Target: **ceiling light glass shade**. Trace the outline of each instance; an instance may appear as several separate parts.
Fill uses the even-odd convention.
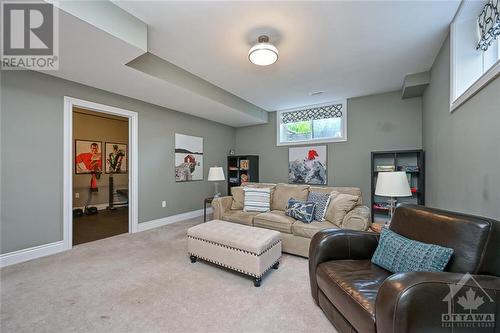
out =
[[[248,55],[250,61],[254,64],[261,66],[265,66],[270,65],[276,62],[278,58],[278,51],[276,47],[268,42],[268,37],[266,36],[259,37],[259,42],[250,49]]]

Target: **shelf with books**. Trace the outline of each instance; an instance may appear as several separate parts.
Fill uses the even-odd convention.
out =
[[[379,172],[402,171],[406,172],[412,195],[408,197],[397,198],[398,203],[412,203],[421,205],[425,205],[425,170],[424,151],[420,149],[414,150],[375,151],[371,153],[371,204],[372,202],[371,211],[372,221],[379,219],[388,218],[388,209],[384,209],[383,205],[379,204],[385,204],[389,198],[375,195],[375,187]]]
[[[227,157],[228,161],[228,173],[229,177],[228,186],[228,194],[231,194],[231,187],[244,185],[249,182],[259,182],[259,156],[255,155],[231,155]]]

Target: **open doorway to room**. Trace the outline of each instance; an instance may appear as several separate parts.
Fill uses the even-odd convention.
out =
[[[64,247],[67,251],[75,244],[111,236],[112,234],[126,232],[133,233],[138,231],[138,225],[138,113],[124,109],[66,96],[64,96],[64,148],[63,171],[63,235]],[[91,233],[87,234],[86,238],[72,239],[74,234],[79,233],[78,229],[73,233],[73,220],[81,217],[73,217],[75,207],[84,210],[86,205],[90,213],[94,210],[88,206],[97,208],[98,214],[82,214],[98,220],[106,214],[112,215],[115,210],[106,208],[127,208],[117,212],[123,214],[128,222],[127,226],[109,233],[101,233],[99,237],[92,237]],[[120,137],[89,137],[78,129],[74,129],[73,122],[73,116],[81,117],[74,110],[84,115],[95,115],[102,119],[121,120],[127,129],[127,139],[120,140]],[[125,158],[121,158],[120,171],[123,171],[126,164],[126,175],[120,180],[114,181],[118,173],[113,173],[113,186],[109,185],[110,179],[109,166],[105,165],[109,156],[118,157],[123,154],[118,151],[125,148],[123,144],[127,145]],[[79,142],[83,153],[88,153],[77,160],[76,139],[87,142]],[[82,174],[75,172],[81,168],[91,172],[82,175],[83,181],[73,183],[76,176]],[[104,225],[91,222],[85,228],[94,226],[96,230],[90,230],[97,235]],[[97,198],[96,193],[101,192],[101,196]],[[113,201],[110,200],[110,192],[113,196]],[[106,141],[108,144],[108,152],[106,152]],[[101,175],[97,180],[97,172]],[[99,190],[91,189],[96,186]],[[115,214],[119,220],[119,214]],[[79,131],[74,134],[74,130]],[[85,229],[80,231],[85,233]],[[110,130],[104,126],[106,130]],[[97,161],[100,157],[101,161]]]
[[[72,246],[129,232],[128,196],[129,184],[128,169],[129,151],[128,147],[129,137],[129,118],[94,111],[74,106],[72,110],[73,142],[73,177],[72,187],[73,199]]]

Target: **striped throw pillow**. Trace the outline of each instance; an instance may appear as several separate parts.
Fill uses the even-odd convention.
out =
[[[260,212],[266,212],[270,210],[270,200],[271,188],[264,188],[244,187],[244,211],[247,212],[255,211]]]

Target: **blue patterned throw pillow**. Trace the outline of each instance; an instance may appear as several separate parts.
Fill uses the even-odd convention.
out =
[[[309,202],[305,202],[290,198],[288,201],[286,209],[285,214],[292,217],[305,223],[311,223],[314,217],[314,211],[316,203]]]
[[[330,193],[313,192],[309,192],[307,202],[312,202],[316,203],[316,206],[314,212],[314,220],[322,222],[325,221],[325,216],[328,205],[330,201]]]
[[[396,273],[418,271],[443,271],[450,259],[453,253],[453,249],[431,244],[424,243],[406,238],[386,228],[382,228],[379,244],[373,256],[371,261],[375,264],[382,267],[391,272]]]

